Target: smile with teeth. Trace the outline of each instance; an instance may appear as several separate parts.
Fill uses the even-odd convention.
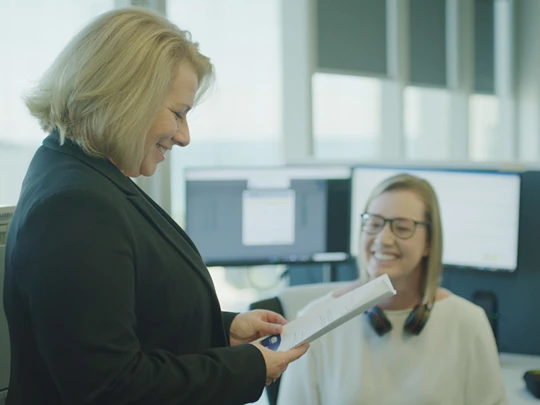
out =
[[[376,260],[383,261],[390,261],[398,259],[398,256],[393,254],[389,254],[376,252],[373,252],[373,256]]]
[[[165,155],[165,154],[169,149],[159,144],[156,144],[157,147],[160,152],[164,155]]]

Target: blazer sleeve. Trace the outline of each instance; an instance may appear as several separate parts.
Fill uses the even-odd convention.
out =
[[[230,330],[232,323],[234,319],[238,314],[239,313],[227,312],[223,311],[222,314],[223,321],[225,333],[227,339],[227,343],[230,347]]]
[[[492,330],[486,315],[482,308],[475,308],[478,312],[475,323],[471,325],[472,331],[472,335],[469,343],[467,356],[468,360],[465,393],[465,404],[491,405],[506,405],[508,404],[502,376],[500,363],[496,345]]]
[[[257,400],[264,389],[266,369],[262,355],[253,345],[210,349],[203,353],[177,356],[165,350],[143,352],[136,333],[137,323],[135,312],[134,240],[119,208],[103,197],[78,189],[61,191],[42,200],[28,213],[16,236],[16,242],[11,259],[16,269],[15,282],[29,309],[35,338],[40,356],[45,363],[65,404],[92,405],[124,405],[241,404]]]

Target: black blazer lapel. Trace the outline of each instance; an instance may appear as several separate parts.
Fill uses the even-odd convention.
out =
[[[200,253],[191,239],[187,234],[170,216],[165,210],[160,206],[147,194],[135,183],[134,184],[139,192],[163,217],[185,240],[191,247],[195,252],[198,257],[202,259]]]
[[[209,273],[201,257],[196,250],[189,239],[183,237],[185,234],[181,229],[161,208],[157,209],[157,204],[144,195],[127,196],[128,198],[141,213],[176,250],[181,255],[194,267],[213,293],[215,293],[214,285]]]
[[[44,140],[43,145],[48,148],[74,157],[83,163],[89,166],[107,178],[125,193],[127,197],[134,205],[173,247],[191,264],[207,285],[215,297],[215,289],[212,279],[196,247],[188,236],[164,210],[160,207],[129,178],[122,173],[114,164],[107,159],[100,159],[88,155],[76,144],[68,139],[60,146],[60,137],[58,131],[54,131]]]

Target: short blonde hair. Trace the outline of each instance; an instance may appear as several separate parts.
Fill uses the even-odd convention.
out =
[[[186,62],[192,65],[199,79],[198,100],[213,78],[213,67],[208,58],[199,52],[197,43],[193,42],[189,33],[180,29],[162,16],[149,10],[141,8],[128,8],[107,12],[94,19],[73,38],[60,54],[33,90],[24,99],[32,115],[38,119],[44,131],[58,130],[62,144],[67,137],[77,143],[89,155],[112,159],[117,166],[126,172],[138,172],[143,156],[145,138],[154,118],[169,92],[180,64]]]
[[[423,296],[423,303],[433,302],[437,291],[441,284],[443,265],[442,261],[443,247],[442,225],[440,214],[440,209],[437,196],[431,184],[427,181],[418,177],[407,174],[398,174],[382,181],[372,192],[366,204],[364,212],[368,211],[369,207],[374,200],[384,193],[392,191],[407,190],[414,192],[422,201],[425,207],[425,221],[429,222],[428,230],[429,250],[429,254],[424,260],[423,277],[421,289]],[[364,254],[360,248],[360,271],[361,275],[365,280],[367,269]]]

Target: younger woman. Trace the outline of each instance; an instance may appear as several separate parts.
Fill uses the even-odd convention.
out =
[[[442,232],[438,200],[432,187],[427,181],[409,175],[401,174],[387,179],[377,186],[367,202],[362,219],[360,250],[360,278],[352,287],[383,274],[389,275],[397,294],[361,316],[356,318],[313,342],[310,351],[296,363],[291,364],[282,377],[279,395],[279,405],[353,405],[503,405],[507,403],[500,371],[499,359],[493,334],[484,309],[440,287],[442,264]],[[346,291],[337,291],[334,296],[341,295]],[[321,299],[333,299],[329,295]]]

